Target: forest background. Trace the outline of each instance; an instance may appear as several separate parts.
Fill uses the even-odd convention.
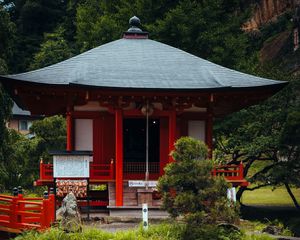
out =
[[[32,70],[50,65],[71,57],[95,47],[120,38],[124,30],[128,29],[128,19],[135,15],[141,19],[142,29],[150,33],[150,38],[173,46],[223,66],[247,73],[269,78],[290,81],[289,86],[267,101],[221,119],[215,119],[214,138],[214,160],[218,163],[238,163],[242,161],[245,165],[245,175],[252,185],[238,189],[238,199],[244,191],[257,189],[263,186],[285,186],[296,207],[300,208],[291,188],[300,186],[300,70],[300,50],[294,51],[293,39],[296,22],[292,20],[295,13],[294,5],[289,6],[279,15],[250,30],[245,27],[255,13],[257,4],[264,1],[250,0],[154,0],[35,0],[0,0],[0,74],[17,73]],[[12,130],[6,129],[6,123],[11,116],[12,101],[1,88],[0,100],[0,187],[3,192],[17,185],[30,188],[38,176],[40,157],[48,158],[48,149],[64,149],[65,141],[65,124],[63,118],[57,116],[34,123],[31,131],[35,133],[35,138],[28,139]]]

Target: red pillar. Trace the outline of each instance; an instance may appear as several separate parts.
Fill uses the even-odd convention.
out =
[[[73,149],[73,141],[72,143],[73,137],[73,120],[70,112],[68,112],[66,116],[67,138],[67,149],[65,150],[70,151],[74,150]]]
[[[212,159],[213,143],[213,115],[211,111],[209,110],[207,114],[206,123],[205,125],[206,129],[206,143],[208,147],[209,150],[208,155],[209,159]]]
[[[116,111],[115,109],[115,127],[116,139],[115,137],[116,145],[116,165],[115,163],[116,171],[116,179],[115,183],[116,193],[116,206],[123,206],[123,116],[122,111],[121,109],[117,109]]]
[[[174,144],[176,140],[176,111],[174,110],[175,111],[171,111],[169,117],[169,154],[174,148]],[[169,163],[174,161],[174,160],[170,155],[169,158]]]

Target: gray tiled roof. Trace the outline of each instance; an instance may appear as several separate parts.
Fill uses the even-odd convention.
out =
[[[98,47],[62,62],[40,69],[34,71],[18,74],[4,76],[7,78],[24,81],[48,84],[69,85],[82,85],[102,87],[107,87],[147,89],[215,89],[231,87],[235,88],[254,87],[279,84],[284,82],[261,78],[235,71],[215,64],[173,47],[148,39],[121,39]]]

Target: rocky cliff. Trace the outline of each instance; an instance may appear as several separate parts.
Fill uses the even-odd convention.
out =
[[[252,5],[253,7],[253,14],[251,19],[247,22],[245,24],[242,28],[246,31],[253,31],[258,30],[259,27],[269,22],[274,21],[281,15],[288,11],[292,9],[296,6],[300,4],[300,0],[255,0]]]

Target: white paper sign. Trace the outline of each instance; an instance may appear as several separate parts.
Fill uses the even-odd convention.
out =
[[[54,156],[53,159],[53,166],[54,178],[64,178],[68,177],[77,178],[89,178],[89,161],[90,157],[88,156]]]
[[[131,187],[145,187],[146,185],[146,181],[138,180],[129,180],[128,182],[128,186]],[[148,181],[148,187],[156,187],[157,185],[157,181]]]

